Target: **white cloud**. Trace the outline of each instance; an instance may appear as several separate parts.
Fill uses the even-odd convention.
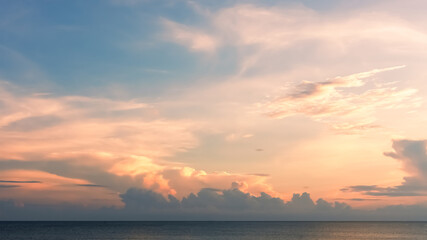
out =
[[[369,56],[366,47],[375,49],[377,53],[384,53],[393,55],[400,54],[406,54],[413,55],[425,48],[427,41],[427,34],[415,25],[395,15],[390,14],[384,11],[351,11],[344,14],[337,12],[320,13],[304,7],[265,7],[247,4],[240,4],[213,12],[201,13],[208,23],[202,26],[184,25],[164,19],[166,34],[170,34],[172,40],[187,47],[191,50],[196,50],[212,52],[222,47],[231,46],[238,50],[240,68],[240,72],[244,73],[255,68],[266,68],[275,63],[273,59],[277,59],[277,55],[284,56],[288,54],[287,50],[305,48],[304,54],[312,54],[314,59],[320,53],[325,59],[332,56],[345,57],[350,53],[355,55],[366,52]]]
[[[166,40],[174,41],[189,48],[190,50],[203,52],[212,53],[216,50],[219,44],[218,40],[215,37],[208,34],[201,30],[199,30],[177,23],[167,20],[163,20],[163,24],[167,30]]]

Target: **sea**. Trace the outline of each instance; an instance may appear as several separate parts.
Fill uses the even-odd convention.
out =
[[[217,221],[209,222],[192,222],[188,221],[180,222],[168,222],[164,221],[150,222],[109,222],[0,222],[0,240],[22,239],[29,240],[35,239],[46,240],[72,240],[95,239],[99,240],[112,239],[195,239],[259,239],[308,240],[405,240],[427,240],[427,222],[251,222],[223,222]]]

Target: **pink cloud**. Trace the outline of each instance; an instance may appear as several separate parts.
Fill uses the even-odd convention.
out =
[[[23,167],[37,179],[49,176],[55,181],[61,182],[63,178],[71,184],[83,186],[103,186],[111,191],[124,191],[130,187],[141,187],[155,191],[166,196],[170,194],[181,197],[206,187],[226,189],[234,182],[238,183],[242,191],[257,194],[265,192],[278,196],[266,182],[267,176],[260,176],[221,172],[208,173],[177,162],[167,162],[162,159],[198,146],[198,140],[194,133],[198,128],[198,123],[190,120],[166,119],[160,116],[154,106],[134,100],[124,101],[76,96],[55,97],[48,95],[33,94],[21,95],[4,86],[0,90],[3,97],[0,121],[2,125],[0,129],[0,158],[6,161],[12,159],[22,161],[18,167],[10,167],[9,173],[15,173]],[[98,197],[106,198],[108,202],[114,201],[116,196],[107,196],[103,194]],[[52,191],[52,199],[61,188],[55,185]],[[24,193],[29,187],[13,190]],[[81,195],[77,198],[69,198],[74,201],[85,197]],[[17,199],[25,196],[17,193]],[[45,187],[48,181],[43,179]]]
[[[272,118],[284,118],[299,114],[307,116],[317,121],[325,123],[329,125],[338,132],[345,133],[356,133],[362,130],[367,130],[380,127],[376,123],[375,112],[381,109],[403,108],[410,109],[419,106],[421,99],[420,97],[415,97],[417,90],[413,89],[406,89],[400,90],[395,87],[378,87],[366,90],[361,93],[355,93],[348,90],[366,85],[365,79],[369,78],[376,74],[387,71],[395,70],[404,67],[402,66],[380,69],[376,69],[343,77],[339,77],[323,82],[304,82],[293,89],[288,89],[288,93],[283,97],[278,97],[264,105],[265,113]]]
[[[118,193],[110,190],[104,186],[92,184],[85,179],[69,178],[41,171],[33,170],[7,170],[0,172],[2,184],[2,186],[11,186],[5,191],[0,191],[0,199],[14,199],[16,204],[24,205],[27,204],[73,204],[78,203],[87,207],[112,206],[116,206],[120,207],[124,205],[120,200]],[[13,182],[6,185],[6,182]]]

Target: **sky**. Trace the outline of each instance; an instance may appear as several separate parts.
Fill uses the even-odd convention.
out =
[[[299,0],[226,0],[222,1],[134,0],[53,1],[1,0],[0,9],[0,220],[427,220],[427,108],[425,101],[427,94],[427,29],[426,2],[421,0]]]

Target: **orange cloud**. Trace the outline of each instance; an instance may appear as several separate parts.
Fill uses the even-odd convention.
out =
[[[122,206],[118,193],[110,190],[104,186],[96,185],[83,179],[70,178],[35,170],[9,170],[5,171],[0,171],[0,199],[14,199],[18,205],[33,204],[74,204],[76,203],[90,207],[109,206]],[[8,186],[6,189],[4,186]]]
[[[131,187],[143,187],[165,195],[171,194],[182,197],[205,187],[227,189],[235,182],[242,191],[257,194],[264,192],[277,195],[266,181],[268,177],[220,172],[209,173],[176,163],[163,161],[162,158],[190,149],[198,145],[198,141],[193,132],[198,129],[197,123],[189,120],[170,120],[160,117],[153,106],[133,100],[129,101],[115,101],[107,99],[74,96],[56,97],[44,94],[34,94],[20,95],[13,91],[10,84],[4,84],[0,89],[2,96],[2,110],[0,118],[0,158],[6,161],[13,159],[14,163],[5,162],[9,178],[21,178],[24,174],[20,169],[25,168],[26,174],[36,179],[42,179],[41,183],[13,189],[13,193],[0,196],[4,198],[14,196],[25,199],[33,193],[32,189],[38,186],[44,191],[51,189],[52,201],[61,201],[62,197],[54,198],[59,191],[68,197],[71,193],[79,196],[67,198],[67,200],[90,204],[81,198],[93,198],[97,195],[113,203],[116,197],[103,194],[110,188],[109,192],[124,191]],[[73,192],[67,185],[79,186],[87,190]],[[104,186],[86,196],[92,186]]]
[[[174,121],[162,119],[158,117],[151,106],[133,101],[114,101],[107,99],[98,99],[75,96],[62,97],[40,96],[22,96],[8,92],[6,88],[1,88],[3,109],[0,117],[1,147],[0,154],[3,158],[20,159],[26,159],[31,155],[40,155],[51,158],[67,157],[67,155],[88,154],[111,154],[115,156],[125,153],[154,157],[168,156],[178,151],[183,151],[196,145],[197,141],[193,135],[191,128],[195,126],[190,120]],[[167,140],[162,136],[168,135]]]

